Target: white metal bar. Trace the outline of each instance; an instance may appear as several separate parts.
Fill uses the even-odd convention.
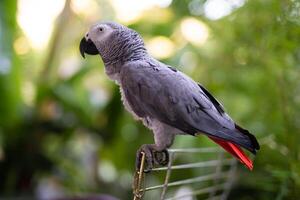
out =
[[[219,175],[222,171],[222,166],[223,162],[222,162],[224,158],[224,152],[220,152],[218,156],[218,160],[220,161],[218,165],[217,164],[216,169],[215,178],[213,182],[214,182],[214,186],[215,185],[219,183],[218,181],[219,181],[218,177]],[[209,195],[209,197],[214,197],[216,195],[216,191],[211,191]]]
[[[186,179],[174,182],[168,183],[168,187],[177,186],[185,185],[189,184],[202,182],[204,181],[213,180],[215,177],[215,173],[207,175],[201,176],[199,176],[194,178]],[[161,185],[153,186],[145,188],[145,191],[155,190],[156,189],[163,188],[164,186],[164,184]],[[228,177],[229,173],[230,172],[222,172],[221,174],[220,172],[218,179],[220,179]]]
[[[180,149],[168,149],[169,152],[178,153],[213,153],[223,151],[221,148],[215,147],[208,147],[204,148],[196,148]]]
[[[172,170],[177,169],[183,169],[194,168],[209,167],[216,166],[222,161],[218,160],[211,160],[207,161],[197,162],[195,163],[183,164],[171,166],[171,168]],[[151,170],[153,171],[164,171],[168,169],[168,167],[159,167],[161,168],[155,168]],[[222,164],[225,165],[226,165],[230,164],[233,159],[224,159]]]
[[[237,166],[237,160],[233,160],[231,163],[231,165],[228,178],[227,181],[224,186],[224,190],[222,195],[220,199],[222,200],[226,200],[230,192],[230,188],[231,188],[235,180],[235,173]]]
[[[169,180],[171,175],[171,170],[172,172],[171,168],[173,161],[174,157],[174,153],[171,153],[170,151],[169,155],[169,159],[168,168],[166,174],[165,181],[163,185],[163,188],[160,199],[163,200],[165,199],[166,192],[168,187]]]

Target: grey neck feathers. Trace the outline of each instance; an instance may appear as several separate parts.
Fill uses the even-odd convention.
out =
[[[111,42],[112,43],[104,45],[106,46],[102,51],[101,56],[103,60],[105,65],[108,66],[126,63],[124,62],[139,60],[143,59],[146,54],[147,56],[147,52],[145,48],[144,43],[142,39],[137,32],[134,31],[129,29],[121,29],[117,31],[111,37]]]

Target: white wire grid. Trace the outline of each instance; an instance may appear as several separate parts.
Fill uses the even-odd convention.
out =
[[[141,166],[141,171],[136,173],[134,188],[134,200],[150,200],[154,199],[167,200],[178,200],[195,199],[201,194],[201,199],[214,200],[226,200],[227,198],[235,178],[235,174],[237,163],[236,159],[232,158],[226,158],[223,150],[216,147],[208,147],[206,148],[173,149],[168,149],[169,155],[169,162],[167,166],[155,168],[148,174],[143,173],[143,166]],[[217,159],[211,160],[207,160],[196,162],[182,163],[178,164],[176,161],[191,155],[193,159],[196,156],[202,157],[210,154],[214,154]],[[179,175],[175,173],[186,173],[189,170],[198,175],[191,177],[178,180],[171,180],[171,174]],[[158,176],[161,172],[165,172],[164,180],[162,184],[157,184],[153,185],[149,184],[147,180],[154,176]],[[176,194],[176,191],[184,186],[190,189],[187,191]],[[155,193],[151,195],[147,195],[151,192]]]

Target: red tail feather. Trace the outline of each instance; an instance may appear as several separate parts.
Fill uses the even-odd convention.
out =
[[[243,151],[239,146],[227,141],[216,138],[210,137],[208,137],[218,144],[224,148],[224,149],[235,157],[242,163],[250,170],[254,169],[253,168],[253,164],[251,160],[247,157]]]

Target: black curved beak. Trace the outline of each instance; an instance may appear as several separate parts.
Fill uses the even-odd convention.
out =
[[[80,52],[83,58],[85,58],[85,53],[91,55],[95,55],[99,54],[99,53],[96,47],[92,41],[90,39],[86,40],[85,36],[84,39],[83,37],[80,43],[80,47],[79,45]]]

